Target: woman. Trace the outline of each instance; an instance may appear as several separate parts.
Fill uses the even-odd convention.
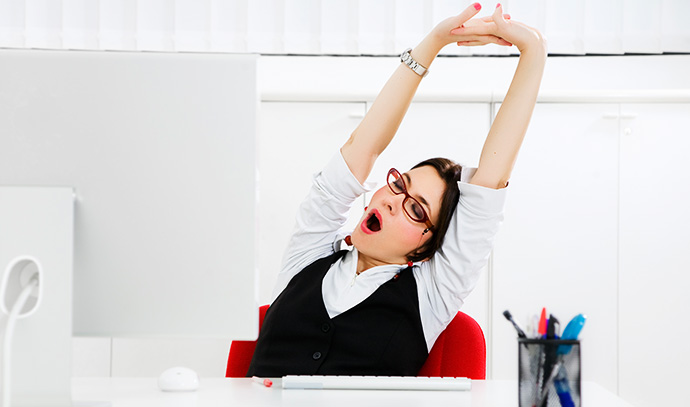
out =
[[[286,253],[275,291],[277,296],[267,312],[248,375],[275,377],[291,374],[374,375],[416,375],[438,336],[453,318],[478,280],[479,272],[486,263],[501,219],[506,186],[529,122],[536,99],[546,58],[545,42],[539,32],[504,15],[500,3],[491,17],[472,19],[482,7],[476,2],[459,15],[444,20],[412,51],[401,56],[402,62],[384,87],[361,123],[323,171],[316,176],[310,193],[299,209],[296,228]],[[447,159],[426,160],[404,174],[392,168],[384,186],[374,193],[358,227],[345,240],[355,248],[350,251],[338,251],[350,205],[368,189],[363,186],[377,158],[393,138],[428,67],[442,48],[452,42],[465,47],[491,43],[519,47],[520,59],[512,83],[486,139],[477,169],[464,169]]]

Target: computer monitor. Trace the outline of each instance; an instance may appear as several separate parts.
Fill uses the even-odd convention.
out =
[[[75,335],[155,337],[219,337],[235,339],[255,339],[259,330],[256,294],[257,212],[256,119],[258,104],[255,55],[15,50],[0,50],[0,167],[0,185],[73,187],[76,195],[74,218],[73,331]]]

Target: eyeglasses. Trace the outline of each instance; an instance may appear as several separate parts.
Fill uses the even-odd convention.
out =
[[[393,193],[397,195],[401,194],[405,195],[402,205],[404,211],[414,222],[424,223],[428,229],[432,229],[434,227],[422,205],[408,193],[404,180],[400,172],[394,168],[391,168],[388,173],[387,180],[388,186]]]

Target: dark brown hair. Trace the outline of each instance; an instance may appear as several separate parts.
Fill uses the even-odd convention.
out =
[[[444,158],[432,158],[416,164],[412,169],[427,166],[433,167],[444,182],[446,187],[442,196],[438,219],[431,231],[431,238],[422,246],[407,255],[408,260],[415,262],[425,260],[431,258],[442,245],[447,231],[458,203],[460,192],[457,183],[460,179],[462,170],[461,166],[451,160]]]

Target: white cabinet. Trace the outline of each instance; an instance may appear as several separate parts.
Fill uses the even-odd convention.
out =
[[[685,397],[690,361],[690,349],[686,343],[690,335],[688,316],[690,309],[690,222],[688,176],[688,158],[690,154],[690,130],[686,122],[690,116],[690,104],[624,104],[621,108],[620,257],[619,285],[620,299],[619,330],[620,380],[619,395],[637,406],[678,405]]]
[[[690,192],[686,186],[687,158],[690,153],[690,132],[686,125],[690,103],[621,104],[540,104],[536,108],[529,131],[512,177],[505,223],[498,237],[494,252],[492,295],[492,323],[493,379],[517,378],[517,348],[514,329],[500,314],[508,308],[518,320],[526,322],[544,306],[561,319],[562,328],[575,313],[586,313],[589,318],[581,336],[583,379],[597,382],[635,405],[650,406],[670,404],[681,399],[690,352],[682,343],[690,334],[690,326],[685,322],[690,305],[689,251],[690,247],[690,213],[687,209]]]
[[[618,165],[617,104],[556,104],[540,103],[536,107],[527,135],[512,175],[505,213],[505,222],[497,237],[493,259],[493,333],[490,347],[493,352],[493,379],[518,378],[516,334],[511,324],[501,315],[506,308],[524,325],[544,307],[560,319],[562,329],[575,314],[585,313],[589,318],[582,334],[582,370],[584,380],[592,380],[615,392],[617,381],[617,309]]]

